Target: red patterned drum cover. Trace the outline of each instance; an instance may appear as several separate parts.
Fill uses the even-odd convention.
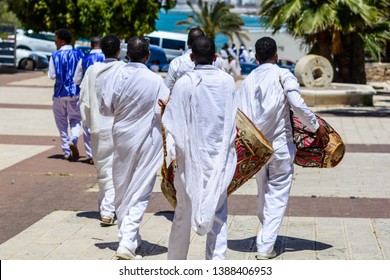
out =
[[[232,180],[227,189],[227,194],[230,195],[247,181],[260,170],[262,166],[266,163],[273,154],[273,150],[272,146],[269,142],[246,115],[240,110],[238,110],[236,120],[237,133],[235,141],[235,146],[237,154],[237,163],[235,172]],[[176,206],[176,191],[174,187],[174,168],[172,162],[167,169],[164,163],[161,170],[162,178],[161,188],[164,195],[172,206],[174,209]]]
[[[295,145],[297,149],[297,153],[294,162],[296,164],[305,167],[309,167],[328,168],[337,166],[344,156],[346,147],[338,133],[323,119],[316,114],[317,121],[327,127],[329,134],[329,143],[325,148],[316,143],[316,138],[315,133],[311,132],[296,116],[292,116],[293,136]]]
[[[267,162],[272,155],[274,151],[271,144],[269,142],[246,115],[240,110],[238,110],[236,119],[237,133],[235,141],[235,144],[237,156],[237,163],[235,172],[232,181],[228,187],[227,192],[229,196],[232,193],[241,186],[260,170],[263,165]]]

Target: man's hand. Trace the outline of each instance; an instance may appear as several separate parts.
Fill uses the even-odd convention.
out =
[[[326,126],[322,125],[320,125],[320,126],[315,133],[316,135],[316,141],[318,144],[322,144],[323,147],[326,147],[329,141],[329,134],[327,129]]]
[[[158,104],[160,107],[164,105],[165,107],[167,105],[168,101],[169,100],[158,99]]]

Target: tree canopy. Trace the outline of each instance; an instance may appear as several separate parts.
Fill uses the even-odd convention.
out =
[[[231,12],[230,9],[234,7],[232,5],[228,5],[224,2],[220,1],[213,3],[203,2],[203,0],[198,0],[198,9],[196,9],[190,1],[187,1],[187,5],[192,9],[192,13],[187,20],[179,21],[175,24],[180,25],[188,25],[190,28],[196,26],[200,27],[204,31],[207,36],[213,40],[215,40],[216,34],[219,33],[226,35],[231,41],[234,33],[241,42],[243,38],[247,39],[247,35],[243,32],[242,27],[244,23],[241,17],[237,14]]]
[[[113,33],[123,38],[127,39],[133,36],[148,33],[155,29],[155,21],[158,17],[158,13],[161,8],[169,9],[175,6],[176,1],[170,0],[165,1],[157,0],[7,0],[10,10],[14,12],[22,23],[24,28],[39,31],[54,31],[60,28],[68,28],[77,37],[82,37],[87,38],[98,35],[102,36],[111,33]]]
[[[301,37],[314,47],[311,51],[328,58],[334,67],[336,80],[352,83],[366,83],[364,68],[365,64],[366,50],[374,57],[381,51],[385,51],[386,40],[390,40],[390,26],[388,0],[309,0],[282,0],[278,1],[268,0],[263,0],[260,7],[260,15],[264,17],[267,26],[273,28],[275,32],[284,27],[294,36]]]
[[[0,0],[0,21],[3,22],[10,22],[18,24],[18,20],[15,14],[14,13],[9,11],[7,2],[3,0]]]

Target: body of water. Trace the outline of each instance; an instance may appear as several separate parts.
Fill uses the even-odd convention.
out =
[[[188,15],[192,13],[188,10],[181,11],[179,10],[172,10],[168,12],[162,11],[159,14],[159,18],[156,22],[156,31],[166,31],[173,32],[186,33],[188,26],[178,26],[175,24],[179,21],[188,19]],[[256,30],[254,29],[260,30],[261,26],[259,17],[255,16],[245,15],[241,15],[244,22],[244,27],[250,30]],[[228,39],[225,35],[219,34],[216,36],[215,43],[217,48],[220,49],[223,44],[228,43]]]

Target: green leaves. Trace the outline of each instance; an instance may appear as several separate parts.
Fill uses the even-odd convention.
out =
[[[389,9],[388,0],[280,0],[276,1],[272,0],[263,0],[260,6],[260,15],[265,17],[266,27],[271,28],[276,32],[283,26],[286,26],[288,31],[295,36],[303,38],[308,43],[320,50],[318,54],[325,56],[333,62],[337,70],[352,74],[344,80],[350,81],[355,80],[362,81],[366,80],[353,77],[353,70],[358,67],[364,67],[364,50],[370,53],[374,58],[384,51],[384,47],[389,37],[390,24],[389,17],[390,14]],[[363,65],[354,66],[353,61],[359,61]],[[336,65],[339,61],[343,65]],[[342,68],[350,68],[346,69],[340,70]]]
[[[194,7],[191,2],[187,1],[188,6],[192,9],[192,13],[187,20],[180,21],[175,24],[178,25],[185,25],[189,26],[189,29],[195,26],[201,27],[208,37],[214,40],[217,33],[221,33],[227,36],[231,41],[234,33],[242,42],[242,38],[247,38],[247,35],[243,32],[242,27],[244,23],[241,17],[237,14],[231,12],[230,9],[234,6],[225,4],[225,2],[221,1],[211,4],[202,0],[198,0],[198,4],[199,10]]]
[[[6,0],[9,4],[10,8],[17,16],[23,24],[23,28],[39,31],[54,31],[60,28],[69,28],[76,37],[90,38],[92,36],[103,36],[110,33],[113,33],[125,39],[132,37],[130,36],[141,35],[151,32],[155,29],[155,19],[158,18],[158,12],[161,7],[168,9],[173,8],[176,2],[172,0],[165,1],[163,6],[160,0],[60,0],[56,1],[52,0]]]

